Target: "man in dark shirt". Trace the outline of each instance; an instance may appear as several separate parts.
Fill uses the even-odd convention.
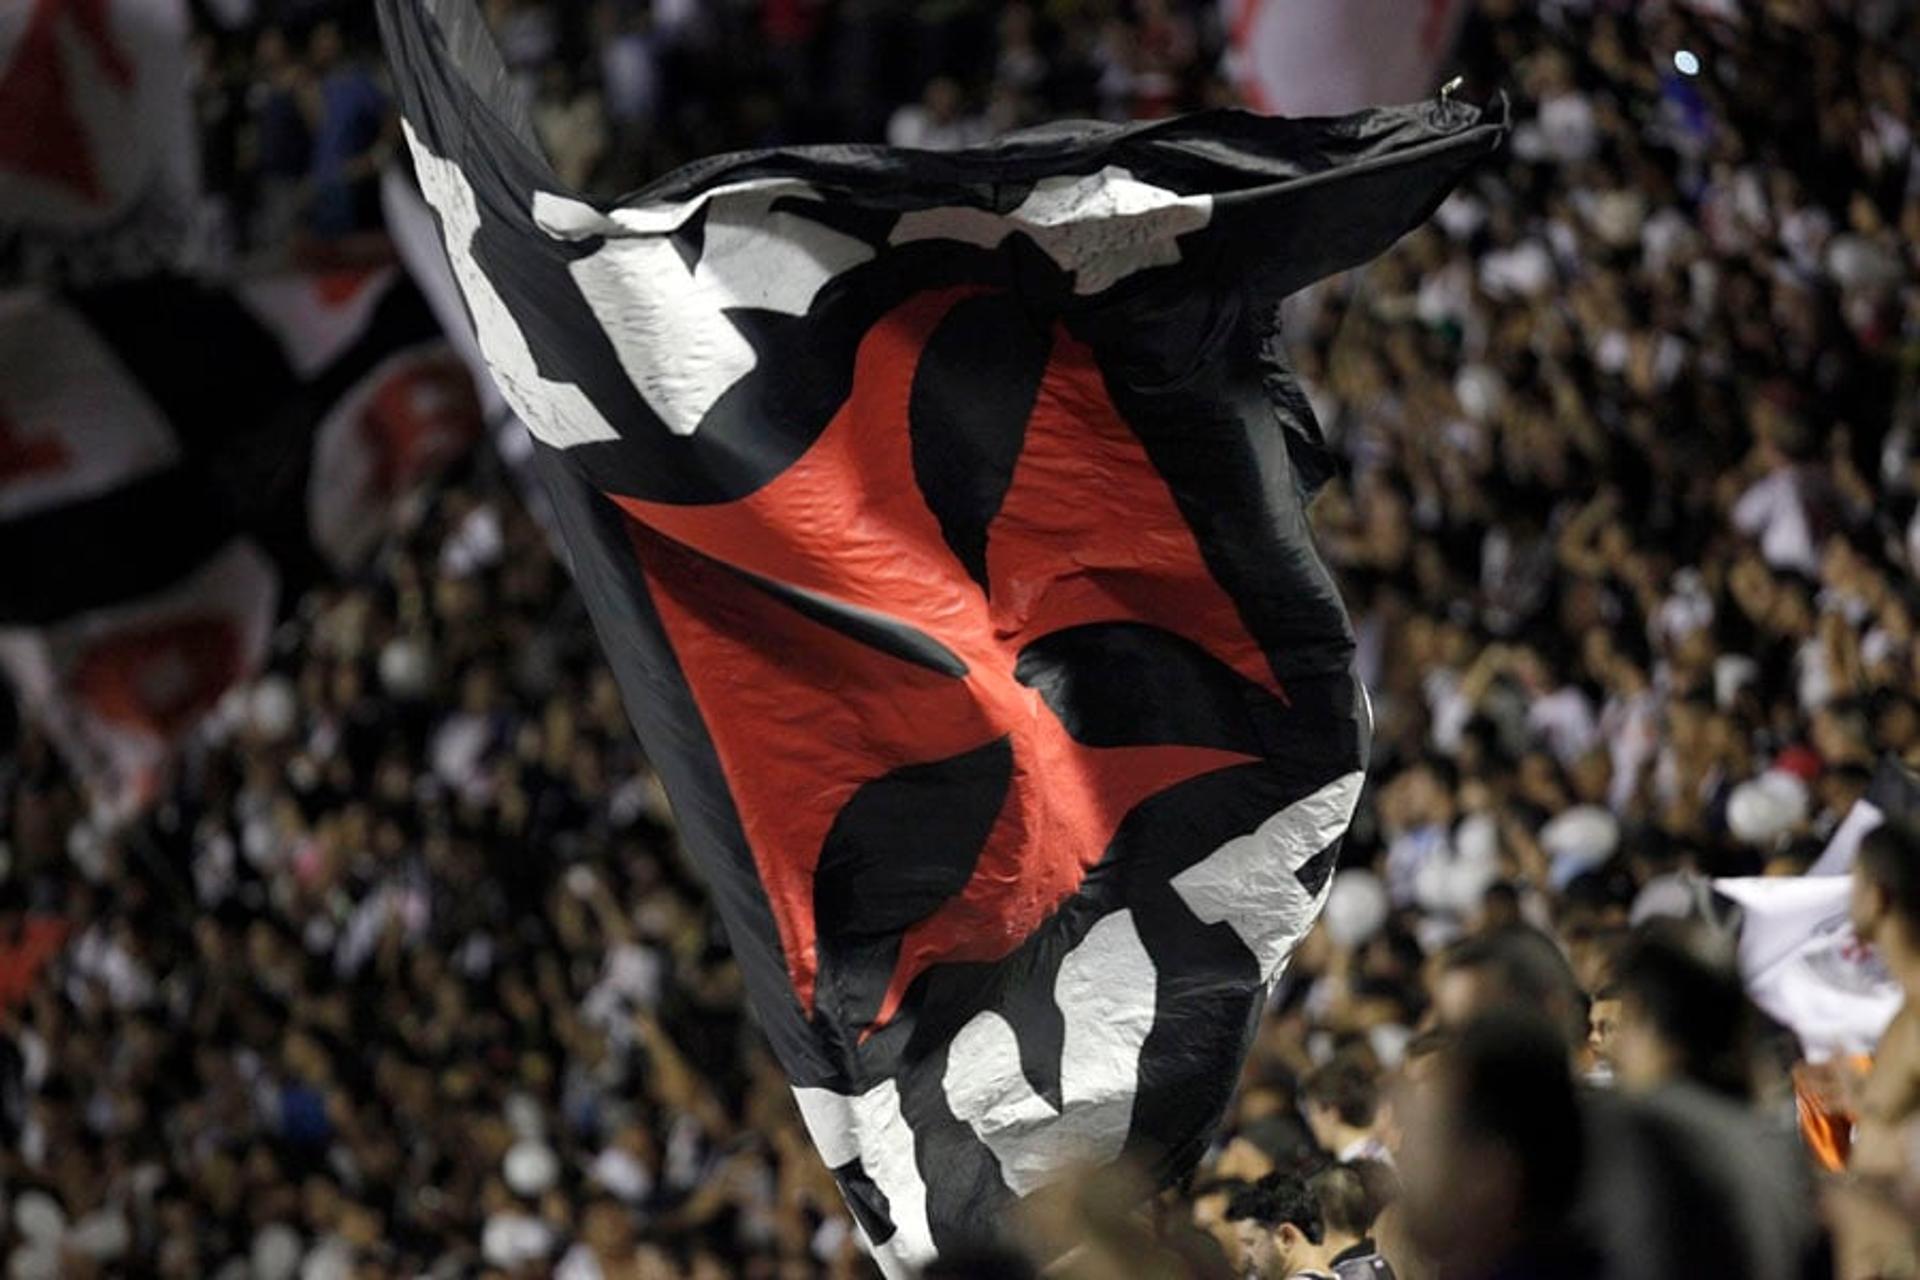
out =
[[[338,238],[378,228],[378,177],[394,137],[387,99],[370,70],[347,50],[337,23],[321,23],[310,40],[309,61],[317,83],[317,108],[310,153],[312,201],[309,211],[310,230],[324,238]]]
[[[1282,1170],[1268,1175],[1233,1195],[1226,1218],[1238,1228],[1243,1275],[1252,1280],[1337,1280],[1324,1266],[1326,1235],[1322,1213],[1313,1189],[1301,1174]]]
[[[1320,1208],[1324,1227],[1323,1249],[1338,1280],[1394,1280],[1394,1273],[1368,1233],[1386,1201],[1383,1191],[1393,1177],[1390,1169],[1379,1161],[1358,1161],[1329,1167],[1314,1176],[1310,1183]]]

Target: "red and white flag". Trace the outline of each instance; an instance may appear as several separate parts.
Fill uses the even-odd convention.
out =
[[[115,816],[129,815],[150,801],[164,781],[166,766],[177,742],[213,710],[225,693],[255,673],[263,660],[279,597],[275,568],[252,543],[238,539],[181,582],[153,596],[77,616],[51,627],[0,628],[0,662],[28,710],[44,727],[104,810]]]
[[[0,293],[0,458],[0,521],[17,519],[58,506],[94,497],[175,464],[180,456],[175,435],[164,414],[93,331],[70,307],[37,290]]]
[[[182,217],[196,181],[193,130],[186,80],[189,22],[185,0],[10,0],[0,6],[0,233],[17,232],[68,239],[120,229],[143,204],[169,204],[169,217]]]
[[[394,266],[311,272],[290,272],[244,280],[235,285],[235,296],[278,341],[297,377],[308,380],[325,370],[362,340],[377,310],[401,274]]]
[[[363,562],[393,526],[405,498],[424,480],[471,449],[481,433],[480,409],[473,378],[455,350],[445,341],[433,341],[405,350],[386,359],[346,394],[317,429],[307,495],[311,540],[337,572],[347,572]]]

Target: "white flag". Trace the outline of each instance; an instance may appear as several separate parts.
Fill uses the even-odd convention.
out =
[[[1828,876],[1734,878],[1713,881],[1714,889],[1741,907],[1739,963],[1746,986],[1757,1006],[1797,1034],[1807,1059],[1820,1062],[1837,1055],[1872,1052],[1902,1003],[1901,989],[1873,949],[1857,937],[1849,918],[1850,877]]]

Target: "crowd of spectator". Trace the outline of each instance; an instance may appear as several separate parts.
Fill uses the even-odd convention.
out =
[[[1219,58],[1224,38],[1216,6],[1189,0],[1042,0],[1036,2],[825,0],[613,0],[483,0],[506,62],[528,97],[535,126],[560,178],[578,188],[619,194],[693,159],[729,150],[803,143],[885,140],[897,145],[950,150],[1048,120],[1150,118],[1233,100]],[[222,249],[272,254],[302,235],[337,238],[378,227],[376,177],[398,134],[387,128],[372,69],[378,58],[371,21],[363,9],[315,0],[258,0],[271,18],[231,28],[209,17],[196,44],[196,106],[210,192],[209,229]]]
[[[1792,1039],[1740,1021],[1749,1011],[1715,938],[1666,936],[1666,917],[1689,914],[1691,878],[1804,873],[1887,757],[1920,764],[1920,651],[1915,644],[1920,333],[1920,167],[1914,132],[1915,13],[1909,5],[1482,3],[1459,55],[1474,93],[1509,85],[1521,103],[1511,147],[1375,268],[1303,314],[1297,364],[1348,466],[1316,513],[1324,544],[1351,596],[1376,717],[1372,800],[1348,843],[1330,917],[1284,985],[1240,1101],[1292,1115],[1313,1061],[1352,1055],[1379,1085],[1420,1075],[1406,1032],[1433,1025],[1466,1027],[1456,1045],[1432,1051],[1456,1105],[1436,1120],[1448,1138],[1405,1157],[1404,1227],[1454,1274],[1489,1274],[1523,1256],[1527,1274],[1797,1274],[1812,1197],[1790,1145],[1759,1146],[1793,1127]],[[1472,1136],[1556,1187],[1598,1178],[1545,1216],[1610,1209],[1592,1243],[1666,1238],[1694,1260],[1534,1257],[1544,1240],[1467,1238],[1511,1207],[1477,1203]],[[1667,1225],[1630,1227],[1635,1188],[1665,1182],[1690,1145],[1744,1153],[1789,1184],[1719,1187],[1745,1225],[1717,1229],[1701,1195],[1674,1190]],[[1578,1139],[1625,1122],[1569,1088],[1566,1048],[1579,1075],[1693,1114],[1645,1153]],[[1457,971],[1515,974],[1492,985],[1563,1025],[1559,1065],[1520,1027],[1487,1039],[1470,1018],[1499,1004]],[[1864,1271],[1860,1224],[1839,1247],[1850,1274],[1912,1274],[1912,1231]]]
[[[1350,595],[1376,718],[1373,772],[1326,918],[1280,982],[1222,1137],[1177,1205],[1129,1217],[1099,1182],[1034,1238],[1078,1245],[1067,1273],[1198,1275],[1433,1275],[1821,1275],[1913,1275],[1916,1206],[1847,1187],[1820,1193],[1793,1132],[1793,1042],[1750,1009],[1717,939],[1686,923],[1689,877],[1804,872],[1887,755],[1920,765],[1920,159],[1913,85],[1920,22],[1900,0],[1771,0],[1755,3],[1480,0],[1460,37],[1468,93],[1514,95],[1513,142],[1395,252],[1295,309],[1297,368],[1346,467],[1316,511],[1322,542]],[[312,594],[277,634],[269,673],[225,708],[165,801],[135,827],[105,833],[30,726],[0,759],[7,874],[0,891],[0,1237],[11,1276],[644,1278],[866,1274],[847,1214],[807,1145],[564,572],[495,464],[484,458],[427,497],[420,520],[360,580]],[[488,8],[563,178],[618,191],[695,156],[749,145],[848,138],[958,147],[1052,115],[1142,116],[1227,101],[1216,6],[1159,1],[491,1]],[[370,184],[395,137],[364,28],[306,6],[235,29],[207,20],[196,83],[213,223],[237,252],[378,231]],[[1896,829],[1876,843],[1881,943],[1920,956],[1920,900]],[[1009,1256],[947,1261],[942,1275],[1021,1274]]]

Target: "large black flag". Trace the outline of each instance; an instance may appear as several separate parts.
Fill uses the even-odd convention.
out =
[[[1277,304],[1292,289],[1370,258],[1425,217],[1502,128],[1451,101],[1303,123],[1223,113],[1140,127],[1075,126],[947,156],[859,147],[798,148],[711,158],[612,205],[567,190],[552,173],[470,0],[381,0],[415,162],[490,367],[534,437],[578,579],[645,746],[657,763],[813,1136],[885,1267],[899,1272],[990,1222],[1009,1203],[1071,1167],[1128,1157],[1169,1178],[1193,1164],[1226,1106],[1265,990],[1316,916],[1363,777],[1369,725],[1340,598],[1311,542],[1304,503],[1331,468],[1319,431],[1278,357]]]

